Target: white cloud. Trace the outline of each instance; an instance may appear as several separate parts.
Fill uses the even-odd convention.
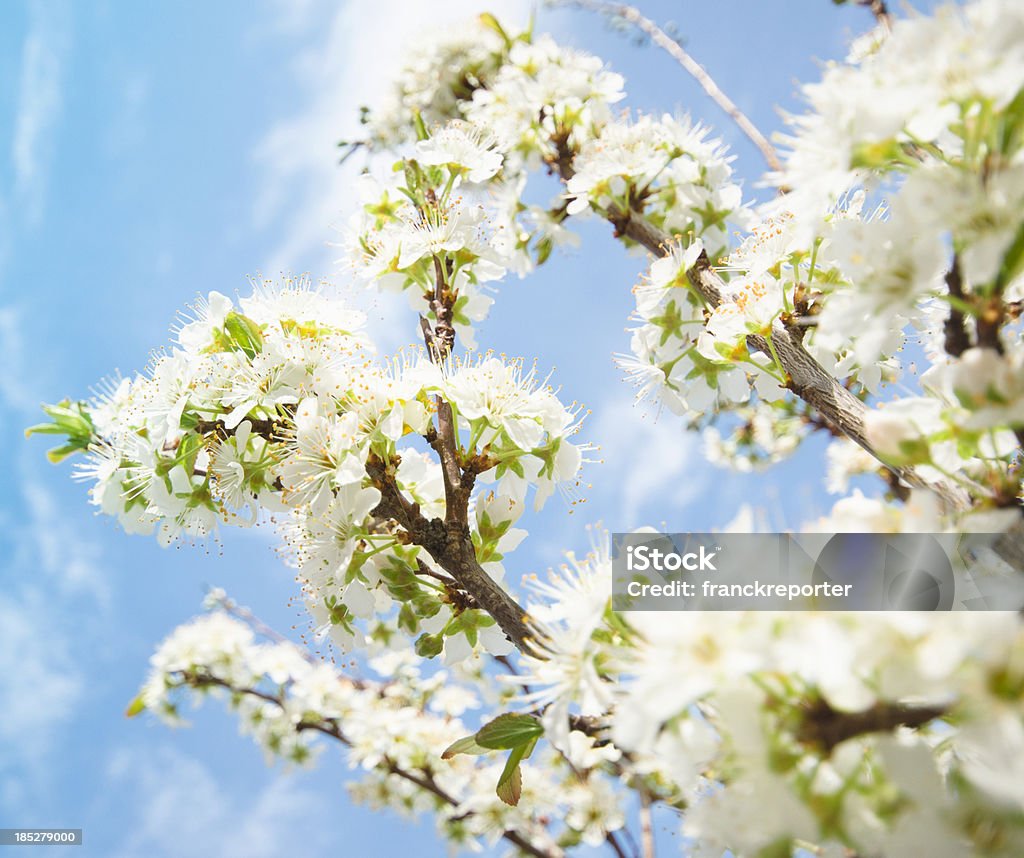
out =
[[[215,855],[224,858],[270,858],[295,853],[297,845],[303,854],[317,854],[330,848],[326,827],[309,826],[309,819],[330,819],[330,808],[341,796],[333,796],[333,802],[285,777],[277,777],[247,802],[237,799],[238,789],[220,782],[203,762],[166,746],[118,750],[108,766],[109,791],[118,786],[128,788],[135,805],[118,809],[128,834],[113,854],[119,858],[157,858],[186,855]]]
[[[21,535],[36,561],[37,570],[41,573],[36,580],[43,580],[54,596],[70,603],[80,603],[83,598],[103,611],[109,607],[111,597],[108,581],[100,567],[100,551],[98,545],[85,539],[62,516],[61,506],[50,491],[28,473],[22,480],[21,491],[27,526]]]
[[[11,801],[19,794],[28,806],[52,788],[50,780],[55,773],[51,765],[77,718],[86,690],[86,662],[109,612],[110,592],[102,571],[98,547],[64,520],[54,496],[25,469],[12,488],[14,502],[0,513],[0,530],[8,537],[3,542],[5,576],[4,591],[0,595],[0,747],[0,791]],[[20,511],[12,520],[11,509]]]
[[[54,147],[54,135],[62,107],[62,83],[64,62],[70,46],[69,4],[38,0],[30,6],[30,29],[23,47],[17,107],[11,151],[15,177],[15,196],[24,209],[29,224],[37,223],[43,215],[47,185],[47,173]]]
[[[601,512],[609,526],[630,528],[643,525],[656,526],[660,523],[642,517],[671,514],[688,505],[707,487],[711,471],[702,454],[698,434],[686,431],[678,417],[666,413],[658,419],[635,404],[628,395],[621,393],[612,397],[596,410],[600,417],[586,429],[587,438],[601,446],[600,457],[605,463],[593,466],[592,474],[601,486],[594,494],[592,513]]]
[[[0,746],[5,750],[0,759],[7,764],[25,763],[28,769],[47,753],[52,733],[59,724],[71,717],[82,692],[82,682],[68,650],[69,642],[52,629],[53,613],[44,589],[32,587],[18,596],[0,595],[0,690]],[[0,774],[8,777],[7,765],[0,764]]]
[[[21,319],[19,310],[12,306],[0,306],[0,366],[4,367],[0,375],[0,403],[23,412],[34,406],[29,387],[26,381],[26,369],[23,358],[25,351],[21,328]],[[0,264],[2,264],[2,252],[0,252]],[[0,242],[3,234],[0,229]]]
[[[52,759],[77,714],[86,690],[85,662],[98,628],[103,626],[111,596],[96,544],[84,538],[62,513],[58,500],[39,477],[42,449],[36,442],[18,448],[16,463],[7,468],[7,500],[0,507],[0,551],[3,555],[4,586],[0,598],[0,748],[0,794],[6,807],[33,806],[52,789]],[[31,395],[34,374],[21,333],[20,315],[14,308],[0,308],[0,408],[12,421],[15,436],[5,438],[5,444],[19,444],[18,426],[42,418]]]

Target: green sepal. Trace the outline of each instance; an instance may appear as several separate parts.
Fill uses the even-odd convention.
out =
[[[186,473],[190,476],[194,473],[197,459],[204,446],[203,440],[201,436],[194,434],[187,434],[182,437],[178,447],[175,462],[181,464]]]
[[[420,656],[426,658],[433,658],[440,654],[443,648],[443,635],[433,635],[425,633],[418,638],[415,643],[415,652]]]
[[[1024,270],[1024,222],[1022,222],[1005,254],[996,278],[996,288],[997,294],[1002,294],[1003,290]]]
[[[427,130],[421,113],[418,109],[414,109],[413,114],[413,121],[414,129],[416,133],[418,141],[429,139],[429,134]]]

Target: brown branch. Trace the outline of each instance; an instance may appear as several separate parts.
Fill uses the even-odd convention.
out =
[[[381,502],[372,514],[392,518],[404,529],[411,542],[426,549],[433,558],[478,605],[492,617],[508,638],[523,653],[540,655],[530,643],[539,637],[539,632],[528,624],[525,610],[499,585],[485,571],[478,562],[468,525],[464,521],[435,518],[429,521],[421,514],[419,507],[406,499],[396,484],[392,467],[372,455],[365,466],[373,484],[381,493]]]
[[[789,389],[819,413],[825,421],[870,453],[909,486],[928,489],[934,492],[952,509],[963,509],[969,506],[969,497],[961,488],[947,483],[933,483],[925,481],[914,468],[892,466],[877,453],[867,439],[864,426],[865,405],[830,374],[805,350],[801,342],[782,329],[777,329],[772,336],[772,343],[787,376]],[[640,244],[657,256],[666,256],[675,238],[639,215],[612,208],[606,217],[616,228],[616,233]],[[713,269],[706,254],[702,253],[688,274],[691,285],[711,309],[721,306],[726,285]],[[765,337],[755,335],[746,338],[750,350],[772,354]]]
[[[892,19],[887,7],[885,0],[854,0],[859,5],[868,8],[880,25],[884,26],[887,31],[891,30],[892,24]]]
[[[422,769],[418,772],[402,768],[385,754],[377,767],[430,793],[449,806],[458,807],[461,802],[437,784],[429,769]],[[185,671],[181,674],[187,685],[195,688],[218,687],[235,694],[247,695],[273,704],[285,711],[285,695],[276,696],[255,688],[234,686],[220,678],[205,674],[197,674]],[[295,726],[296,732],[314,731],[334,739],[346,747],[351,748],[353,744],[344,734],[337,718],[323,718],[319,720],[299,720]],[[506,829],[501,836],[534,858],[562,858],[563,852],[556,847],[548,849],[536,845],[514,829]],[[471,810],[463,818],[474,815]]]
[[[789,389],[821,415],[822,419],[840,433],[854,441],[910,487],[925,488],[937,494],[951,511],[970,507],[970,498],[962,488],[947,482],[932,483],[924,480],[913,467],[895,467],[882,458],[867,440],[864,425],[865,405],[830,374],[804,349],[801,339],[783,328],[773,331],[772,344],[786,374]],[[668,255],[677,238],[651,223],[641,213],[612,205],[603,215],[615,227],[615,237],[630,239],[659,257]],[[687,274],[692,287],[711,310],[722,304],[726,284],[712,268],[707,254],[703,252]],[[756,335],[747,337],[748,348],[774,357],[766,339]],[[550,167],[559,169],[561,178],[565,183],[574,173],[572,163],[560,170],[565,159],[559,156],[548,161]]]
[[[607,843],[617,857],[618,858],[628,858],[615,832],[607,831],[605,838]]]
[[[959,358],[971,345],[962,311],[957,305],[971,300],[964,292],[959,257],[955,255],[950,270],[945,277],[951,300],[950,311],[944,326],[945,337],[944,344],[946,352],[952,357]],[[1009,318],[1014,319],[1019,311],[1015,307],[1006,305],[1000,294],[995,294],[982,303],[980,309],[975,312],[975,327],[978,347],[992,349],[1001,355],[1006,353],[999,333]],[[1018,428],[1013,431],[1020,447],[1024,448],[1024,429]],[[977,307],[979,300],[974,298],[973,306]]]
[[[948,707],[935,705],[919,706],[909,706],[895,703],[879,702],[868,709],[858,712],[844,712],[833,709],[824,699],[819,699],[806,709],[797,736],[800,741],[819,748],[826,756],[839,744],[851,738],[865,734],[891,731],[900,726],[913,728],[920,727],[948,713]]]
[[[955,255],[950,269],[945,278],[949,294],[952,299],[949,314],[944,325],[944,346],[947,353],[953,357],[958,357],[971,346],[965,325],[965,318],[957,304],[966,300],[964,292],[959,257]]]
[[[469,526],[469,502],[477,473],[491,465],[486,456],[475,456],[463,465],[461,461],[456,422],[451,406],[440,394],[435,399],[438,425],[429,429],[424,437],[438,455],[442,467],[445,495],[445,519],[427,520],[420,512],[419,507],[406,499],[398,487],[390,465],[371,455],[366,467],[373,484],[381,491],[382,499],[376,513],[392,517],[406,532],[412,542],[425,548],[465,595],[461,601],[458,593],[450,592],[456,603],[475,605],[489,614],[520,652],[541,655],[530,643],[539,633],[527,624],[526,611],[487,574],[478,561]],[[452,319],[457,294],[449,288],[451,265],[439,255],[434,255],[435,285],[427,300],[436,320],[433,326],[423,315],[419,319],[428,354],[435,363],[443,365],[452,353],[455,337]],[[434,200],[428,197],[428,204],[434,204]]]
[[[241,422],[247,421],[252,425],[251,432],[270,440],[281,440],[280,430],[286,425],[284,420],[279,418],[275,419],[271,418],[263,419],[247,417]],[[226,427],[222,419],[214,420],[199,420],[194,428],[195,433],[204,435],[213,434],[221,438],[225,438],[235,435],[237,431],[237,427],[230,429]]]
[[[632,25],[649,37],[653,43],[666,52],[689,74],[693,77],[705,92],[736,124],[758,149],[771,169],[777,172],[782,171],[782,165],[773,146],[752,122],[722,90],[706,70],[674,39],[653,21],[645,16],[634,6],[600,0],[563,0],[579,7],[620,18]]]

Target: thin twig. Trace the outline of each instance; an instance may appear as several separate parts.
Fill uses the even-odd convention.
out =
[[[951,300],[949,314],[944,325],[944,346],[947,353],[953,357],[959,357],[970,347],[970,343],[965,325],[965,319],[962,311],[958,305],[966,300],[963,287],[959,256],[955,254],[951,266],[945,279]]]
[[[640,794],[641,803],[640,810],[641,836],[642,852],[643,858],[656,858],[655,845],[653,830],[651,806],[651,799],[650,795],[646,789],[641,789]]]
[[[758,149],[771,169],[777,172],[782,171],[782,165],[773,146],[752,122],[723,91],[707,71],[674,39],[652,20],[646,17],[634,6],[599,0],[555,0],[560,5],[572,4],[588,10],[618,17],[631,24],[650,38],[653,43],[665,51],[695,79],[709,97],[729,116]]]
[[[910,487],[927,489],[938,495],[950,510],[961,510],[969,507],[970,499],[962,488],[943,481],[931,482],[924,479],[913,467],[896,467],[885,461],[867,439],[864,421],[867,407],[821,366],[799,341],[783,329],[773,332],[772,345],[787,376],[787,388],[813,408],[829,423],[872,455]],[[608,220],[616,226],[617,233],[633,240],[659,256],[667,255],[675,238],[634,213],[625,213],[616,210],[608,212]],[[702,253],[688,273],[689,282],[712,310],[721,305],[726,284],[712,268],[706,254]],[[764,337],[752,335],[746,339],[749,349],[767,354],[772,352]]]
[[[429,770],[412,771],[402,768],[385,754],[377,767],[432,794],[448,805],[457,807],[462,803],[438,785]],[[222,688],[233,693],[253,697],[275,705],[285,711],[285,695],[277,696],[249,687],[237,687],[217,677],[184,672],[182,676],[188,686],[199,688],[213,686]],[[339,720],[331,718],[323,718],[319,720],[301,720],[294,725],[297,732],[311,730],[334,739],[345,746],[351,748],[352,743],[343,732]],[[522,834],[513,829],[506,829],[501,836],[534,858],[562,858],[563,852],[556,847],[548,849],[535,845]],[[472,811],[465,813],[466,817],[474,815]]]
[[[626,853],[618,838],[614,832],[610,831],[606,833],[606,842],[618,858],[627,858]]]
[[[891,30],[892,24],[891,14],[889,12],[885,0],[854,0],[858,5],[867,7],[874,16],[877,22],[884,27],[887,31]]]
[[[858,712],[845,712],[834,709],[823,698],[808,708],[796,737],[804,742],[819,747],[827,756],[839,744],[851,738],[870,733],[889,732],[901,726],[917,728],[948,714],[948,707],[939,705],[911,706],[880,701],[868,709]]]

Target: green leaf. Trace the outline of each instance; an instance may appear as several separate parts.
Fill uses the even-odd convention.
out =
[[[535,741],[525,744],[513,749],[499,778],[496,788],[496,793],[500,800],[511,806],[517,806],[521,797],[522,785],[522,778],[520,766],[520,762],[532,752]]]
[[[232,311],[225,316],[224,329],[231,346],[242,351],[249,359],[253,358],[263,350],[263,337],[259,326],[251,319],[242,314]]]
[[[41,423],[32,426],[25,429],[25,437],[29,437],[34,434],[66,434],[66,429],[55,423]]]
[[[474,735],[471,735],[458,740],[450,745],[442,754],[442,759],[447,760],[459,754],[479,755],[489,753],[491,749],[486,748],[478,744]]]
[[[69,443],[59,447],[53,448],[47,451],[46,455],[49,462],[53,464],[58,464],[73,453],[81,451],[83,447],[73,443]]]
[[[426,140],[430,136],[426,128],[421,112],[417,109],[413,111],[413,117],[414,127],[417,136],[417,140]]]
[[[125,712],[126,717],[131,718],[135,717],[145,710],[146,706],[143,700],[142,694],[140,692],[130,703]]]
[[[492,13],[486,12],[479,15],[478,19],[481,24],[497,33],[505,43],[506,49],[510,48],[512,44],[512,40],[508,35],[495,16]]]
[[[42,409],[53,422],[37,424],[24,430],[26,437],[36,434],[51,434],[67,436],[67,443],[48,451],[47,456],[51,462],[57,463],[73,453],[88,449],[93,440],[95,429],[85,403],[80,401],[73,403],[66,399],[54,405],[43,404]]]
[[[525,746],[543,735],[543,728],[540,723],[534,716],[517,713],[505,713],[483,726],[475,735],[477,743],[488,749],[514,749]]]

